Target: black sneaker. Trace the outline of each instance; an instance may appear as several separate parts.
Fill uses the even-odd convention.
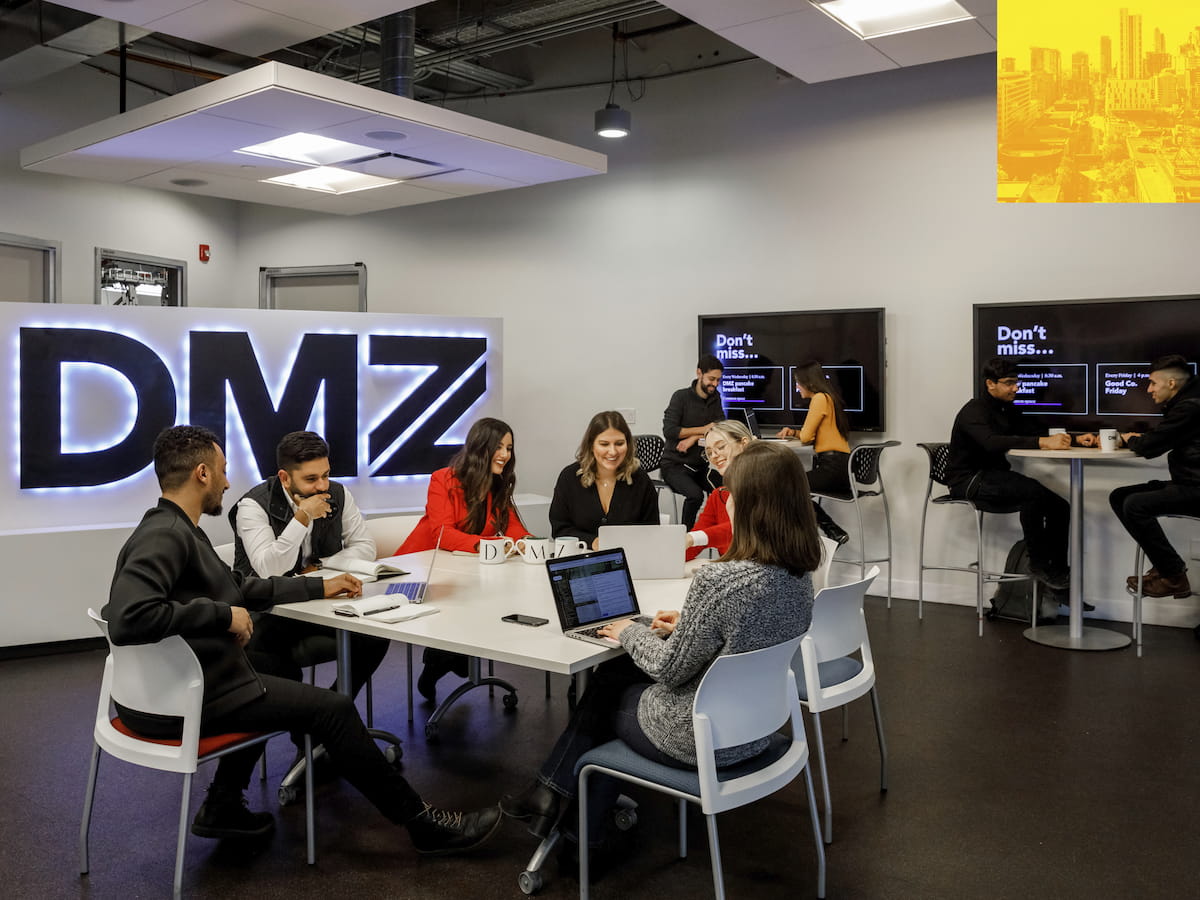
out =
[[[213,839],[266,837],[274,831],[275,823],[273,816],[267,812],[254,812],[249,810],[242,792],[210,787],[205,801],[193,820],[191,831],[196,836]]]
[[[421,814],[406,823],[412,842],[418,853],[425,855],[444,855],[470,850],[482,845],[494,834],[501,822],[502,815],[498,805],[470,812],[443,810],[426,803]]]

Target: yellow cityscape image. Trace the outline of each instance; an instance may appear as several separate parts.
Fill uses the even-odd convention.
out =
[[[1100,0],[1000,0],[998,5],[997,76],[998,202],[1188,203],[1200,201],[1200,3],[1175,0],[1110,3]]]

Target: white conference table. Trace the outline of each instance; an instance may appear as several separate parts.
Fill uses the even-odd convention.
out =
[[[484,659],[573,676],[625,651],[565,637],[561,632],[544,564],[528,564],[515,556],[501,564],[481,565],[477,555],[430,550],[381,560],[409,571],[411,575],[364,584],[364,597],[382,595],[390,582],[425,578],[434,554],[439,554],[424,605],[438,608],[438,613],[390,624],[367,617],[339,617],[331,609],[338,600],[316,600],[273,607],[272,614],[335,628],[338,636],[338,689],[349,694],[349,632],[353,632],[463,654],[472,659],[472,681],[478,681],[477,660]],[[693,574],[703,561],[693,561],[687,564],[685,578],[635,581],[634,588],[642,613],[652,615],[660,609],[681,609]],[[548,619],[547,625],[534,627],[504,622],[500,618],[515,612]]]
[[[1069,495],[1070,515],[1070,535],[1069,558],[1070,573],[1069,594],[1069,625],[1034,626],[1025,630],[1024,635],[1029,640],[1052,647],[1080,650],[1106,650],[1117,649],[1130,645],[1130,636],[1106,629],[1083,626],[1083,507],[1084,463],[1120,463],[1141,459],[1129,449],[1103,451],[1097,448],[1072,447],[1066,450],[1011,450],[1008,455],[1015,457],[1070,461]]]

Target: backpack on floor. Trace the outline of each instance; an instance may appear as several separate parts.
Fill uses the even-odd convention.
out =
[[[1008,619],[1030,623],[1034,580],[1008,581],[999,583],[995,594],[991,599],[991,609],[987,614],[988,619]],[[1067,592],[1054,590],[1040,583],[1038,587],[1039,605],[1038,624],[1054,623],[1057,619],[1060,603],[1067,603]],[[1017,540],[1009,551],[1005,563],[1005,573],[1030,574],[1030,562],[1025,540]]]

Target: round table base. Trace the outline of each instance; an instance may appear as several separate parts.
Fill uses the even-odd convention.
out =
[[[1052,625],[1027,628],[1023,633],[1025,638],[1037,643],[1057,648],[1094,651],[1119,649],[1129,645],[1131,641],[1130,636],[1105,629],[1092,627],[1084,627],[1080,638],[1071,638],[1069,625]]]

